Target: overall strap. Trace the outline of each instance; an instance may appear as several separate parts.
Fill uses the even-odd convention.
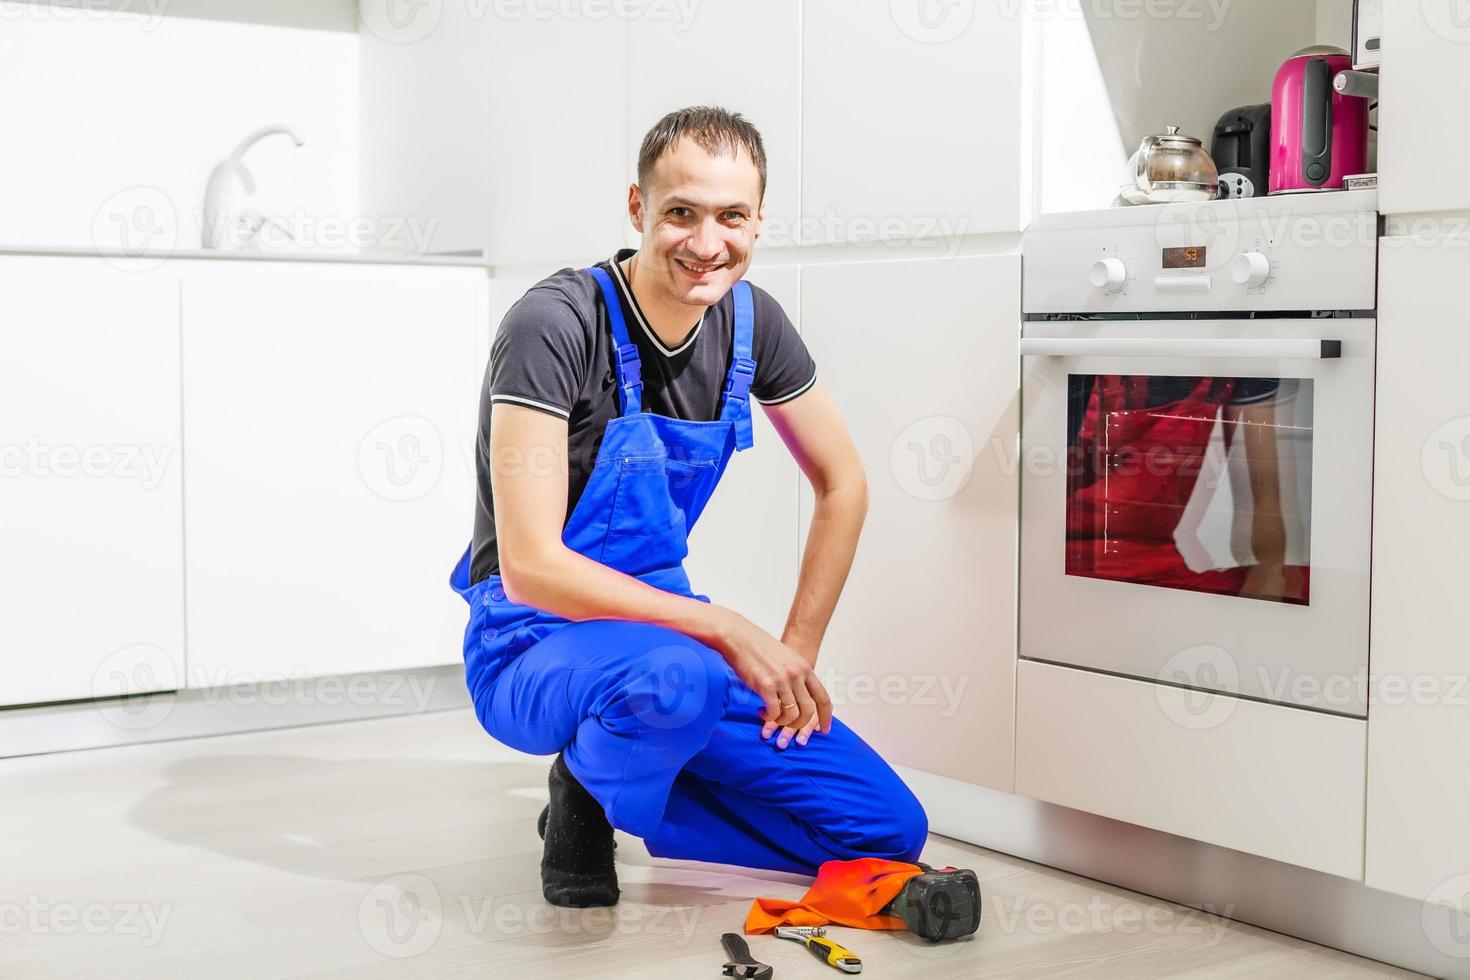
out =
[[[641,412],[641,363],[638,351],[628,335],[620,301],[611,277],[604,269],[594,266],[588,269],[600,287],[609,320],[616,357],[616,372],[620,396],[622,415],[632,415]]]
[[[721,420],[735,422],[736,450],[746,450],[754,444],[749,397],[749,389],[755,375],[756,363],[751,357],[753,346],[754,320],[753,303],[749,283],[740,279],[733,286],[734,324],[732,335],[732,359],[724,390]]]

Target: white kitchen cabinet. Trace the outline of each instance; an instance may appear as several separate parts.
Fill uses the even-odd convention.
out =
[[[1452,108],[1470,76],[1470,20],[1465,17],[1461,0],[1390,0],[1381,4],[1383,12],[1381,82],[1378,142],[1379,208],[1384,214],[1470,209],[1470,187],[1465,180],[1463,162],[1470,153],[1470,130],[1459,124]]]
[[[611,254],[624,237],[629,148],[627,144],[628,20],[609,6],[567,12],[545,3],[418,4],[414,9],[393,0],[364,3],[360,76],[364,107],[361,182],[364,213],[382,216],[408,216],[431,223],[433,251],[481,251],[497,266],[595,261]]]
[[[1470,242],[1382,238],[1379,263],[1379,309],[1370,662],[1374,683],[1369,711],[1366,882],[1373,887],[1415,898],[1447,901],[1463,909],[1470,900],[1470,724],[1470,670],[1464,613],[1470,551],[1470,393],[1462,377],[1470,356],[1470,337],[1462,317],[1470,296]]]
[[[97,259],[15,258],[0,259],[0,542],[0,620],[5,626],[0,704],[29,703],[174,689],[184,669],[182,505],[180,455],[179,319],[177,277],[165,270],[119,269]]]
[[[800,154],[800,4],[785,0],[703,0],[684,20],[678,4],[669,4],[666,16],[635,18],[629,21],[628,52],[627,183],[636,181],[637,153],[645,132],[667,112],[690,105],[717,105],[743,114],[760,129],[769,161],[764,244],[791,244],[797,207]],[[731,72],[728,52],[739,52],[740,70]]]
[[[1020,230],[1022,217],[1022,32],[1024,5],[973,3],[931,4],[877,0],[804,0],[802,42],[802,211],[807,242],[857,241],[915,236],[951,238],[957,235]]]
[[[474,505],[473,454],[483,343],[477,335],[489,328],[486,280],[482,270],[365,266],[294,269],[285,266],[249,267],[242,265],[186,274],[183,289],[187,590],[191,685],[415,667],[459,661],[466,608],[446,584],[452,566],[471,536]]]
[[[1352,879],[1362,878],[1365,723],[1360,720],[1028,660],[1020,663],[1017,677],[1015,792],[1025,796]]]
[[[1012,254],[944,260],[869,262],[812,266],[801,269],[803,335],[864,459],[869,485],[869,513],[852,571],[818,661],[841,717],[894,762],[1009,792],[1012,786],[1012,731],[1015,658],[1020,256]],[[812,497],[802,485],[802,525],[810,523]]]
[[[796,589],[798,566],[798,485],[805,478],[759,404],[752,403],[754,447],[734,455],[723,479],[692,532],[687,567],[693,588],[719,604],[733,609],[779,638]],[[772,294],[798,326],[799,270],[793,266],[755,267],[746,278]]]
[[[620,16],[533,16],[526,12],[550,5],[491,4],[487,9],[490,75],[489,92],[490,160],[489,261],[499,266],[535,262],[593,262],[609,257],[622,240],[627,223],[627,157],[637,149],[627,147],[627,20]]]
[[[359,210],[363,215],[414,220],[430,233],[427,252],[481,251],[487,245],[492,200],[491,167],[493,140],[489,122],[491,62],[488,53],[490,20],[480,14],[491,6],[460,2],[408,4],[393,0],[362,0],[357,47],[358,76]]]

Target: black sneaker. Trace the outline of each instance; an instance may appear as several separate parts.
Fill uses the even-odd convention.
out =
[[[550,802],[538,819],[538,831],[544,842],[541,870],[544,897],[551,904],[563,907],[613,906],[620,896],[613,859],[615,844],[613,830],[601,806],[567,769],[563,756],[559,754],[552,765],[549,776]]]

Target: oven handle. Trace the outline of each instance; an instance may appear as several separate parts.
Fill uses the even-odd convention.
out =
[[[1340,359],[1342,342],[1338,340],[1265,338],[1252,339],[1168,338],[1024,338],[1019,342],[1022,356],[1085,357],[1092,356],[1173,357],[1216,357],[1294,359]]]

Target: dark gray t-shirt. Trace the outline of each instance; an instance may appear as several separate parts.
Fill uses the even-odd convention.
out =
[[[496,402],[512,403],[568,419],[569,460],[567,515],[571,514],[589,478],[606,424],[619,410],[611,332],[596,283],[585,270],[563,269],[532,287],[505,315],[494,340],[482,390],[476,459],[477,499],[470,578],[475,583],[499,572],[489,461],[491,407]],[[653,332],[634,301],[618,263],[634,253],[623,249],[610,261],[598,264],[612,274],[618,290],[630,339],[638,348],[641,361],[643,411],[682,419],[711,421],[719,418],[721,397],[731,358],[733,294],[723,297],[675,348],[666,347]],[[766,405],[787,401],[806,391],[815,381],[815,362],[776,299],[752,284],[754,312],[753,358],[758,362],[750,394]]]

